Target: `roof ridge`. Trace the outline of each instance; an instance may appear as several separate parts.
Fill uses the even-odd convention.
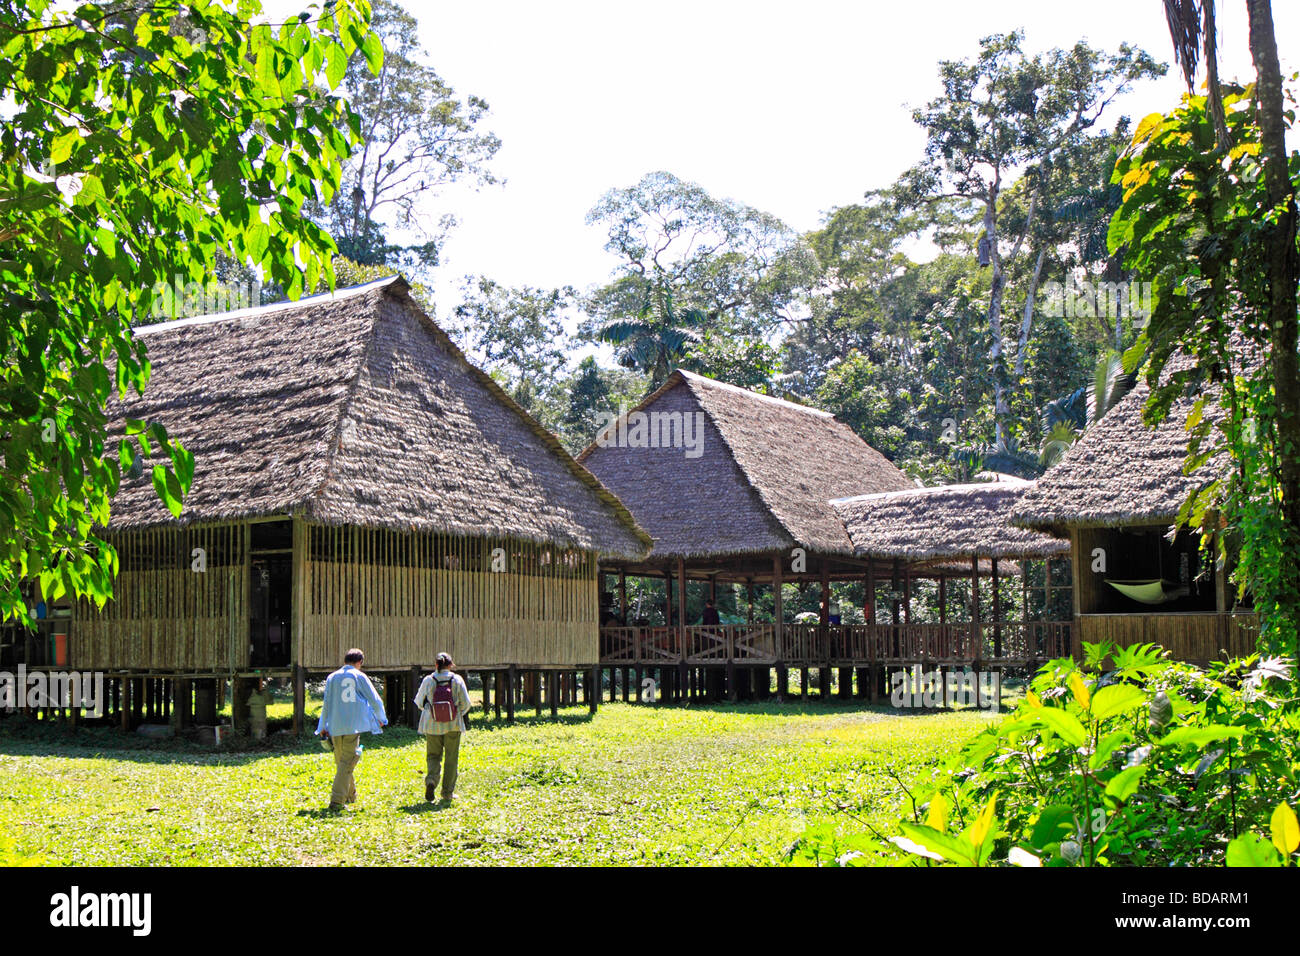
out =
[[[716,379],[683,369],[678,369],[684,380],[707,383],[706,387],[713,387],[743,394],[751,399],[763,402],[776,404],[791,409],[807,413],[822,418],[835,419],[833,413],[748,389],[731,383]]]
[[[943,492],[985,490],[1024,491],[1035,485],[1035,482],[1023,479],[1018,481],[1003,480],[979,482],[970,482],[908,488],[830,499],[832,505],[915,495],[924,495]]]
[[[366,283],[301,298],[217,313],[147,324],[132,329],[132,335],[150,335],[182,328],[210,324],[233,319],[258,317],[292,309],[322,304],[326,301],[340,301],[391,285],[399,281],[405,283],[404,277],[399,273]]]

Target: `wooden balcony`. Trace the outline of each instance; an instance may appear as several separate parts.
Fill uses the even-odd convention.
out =
[[[830,666],[839,667],[925,663],[955,666],[981,664],[1020,666],[1069,655],[1072,646],[1073,628],[1071,622],[1001,622],[973,625],[969,623],[876,625],[771,624],[670,627],[605,627],[601,629],[601,664],[610,666],[735,665],[806,667]]]

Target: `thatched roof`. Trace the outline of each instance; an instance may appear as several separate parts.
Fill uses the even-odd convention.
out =
[[[702,454],[689,458],[681,447],[653,448],[595,442],[577,458],[626,504],[638,522],[656,540],[652,558],[725,556],[775,551],[800,546],[821,553],[852,555],[853,545],[829,500],[833,498],[912,487],[912,483],[888,460],[830,414],[679,370],[621,421],[623,426],[634,412],[681,414],[702,422]]]
[[[323,523],[513,538],[594,550],[609,556],[634,557],[648,550],[650,541],[619,502],[565,452],[559,442],[512,401],[491,378],[473,366],[412,299],[404,279],[393,277],[330,295],[136,329],[146,344],[153,374],[143,398],[132,393],[108,410],[120,435],[123,417],[160,421],[195,456],[195,475],[180,521],[197,523],[296,513]],[[141,478],[125,480],[113,504],[110,530],[146,527],[173,521],[152,490],[148,462]]]
[[[1191,408],[1191,398],[1175,402],[1165,420],[1153,430],[1142,422],[1142,412],[1150,391],[1142,382],[1091,427],[1015,506],[1011,520],[1029,527],[1090,527],[1171,523],[1188,496],[1222,471],[1223,461],[1212,461],[1190,476],[1183,472],[1189,442],[1184,423]]]
[[[1014,526],[1008,520],[1012,508],[1033,483],[1004,477],[994,482],[921,488],[841,499],[833,503],[847,530],[858,555],[912,561],[964,558],[1019,558],[1044,557],[1069,551],[1069,542],[1041,532]]]

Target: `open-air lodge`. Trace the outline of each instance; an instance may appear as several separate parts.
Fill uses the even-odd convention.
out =
[[[1231,596],[1223,569],[1206,563],[1194,534],[1169,532],[1182,501],[1204,474],[1183,475],[1186,442],[1178,410],[1155,432],[1141,424],[1142,386],[1121,402],[1036,484],[1001,476],[974,484],[920,488],[833,415],[681,371],[605,427],[577,460],[465,357],[394,278],[313,299],[142,328],[153,370],[147,392],[109,410],[120,431],[126,418],[159,421],[195,455],[195,474],[179,521],[151,489],[149,461],[122,484],[106,534],[121,558],[112,602],[50,609],[38,635],[0,646],[3,662],[104,672],[111,688],[109,707],[124,723],[163,716],[213,723],[220,682],[231,680],[237,722],[257,680],[293,679],[296,726],[301,726],[306,682],[335,668],[347,647],[362,646],[397,719],[407,717],[415,679],[443,649],[482,681],[483,704],[512,717],[518,704],[576,703],[579,686],[593,710],[603,687],[627,700],[653,678],[659,700],[748,695],[788,694],[793,670],[805,695],[814,674],[822,696],[879,696],[897,669],[1023,669],[1079,650],[1079,641],[1158,642],[1186,660],[1205,661],[1252,650],[1256,619]],[[629,581],[655,581],[651,605],[629,603]],[[785,601],[812,591],[818,611],[794,615]]]
[[[920,663],[943,667],[1023,665],[1069,652],[1069,620],[1047,621],[1047,609],[1059,605],[1069,580],[1049,564],[1069,546],[1048,535],[1010,527],[1005,515],[1025,486],[1014,483],[919,490],[896,467],[830,414],[678,371],[638,406],[607,426],[578,459],[622,501],[655,542],[646,558],[605,560],[602,567],[614,584],[602,633],[602,662],[622,672],[624,695],[652,672],[665,696],[767,693],[775,670],[778,695],[786,694],[790,670],[797,670],[804,691],[814,670],[824,697],[833,691],[873,696],[884,687],[885,668]],[[688,589],[703,589],[716,602],[719,586],[744,587],[749,616],[738,624],[688,619]],[[654,615],[630,616],[627,581],[636,576],[661,578],[665,605]],[[785,583],[820,590],[817,621],[789,622],[783,606]],[[850,623],[831,604],[832,582],[854,582],[864,589],[861,623]],[[1033,595],[1018,561],[1041,560],[1047,574]],[[771,621],[754,619],[755,588],[769,592]],[[1019,601],[1009,600],[1008,583],[1020,576]],[[913,592],[924,584],[928,594],[922,609]],[[1052,580],[1063,584],[1052,601]]]
[[[1191,493],[1219,475],[1228,463],[1222,458],[1212,459],[1191,475],[1183,471],[1189,443],[1184,425],[1192,399],[1176,401],[1163,423],[1153,430],[1142,421],[1142,411],[1150,390],[1141,383],[1083,435],[1064,458],[1023,495],[1011,514],[1014,522],[1069,537],[1072,562],[1076,642],[1112,642],[1119,646],[1153,642],[1169,650],[1176,658],[1202,663],[1254,652],[1259,624],[1251,606],[1240,600],[1229,580],[1230,569],[1206,554],[1199,534],[1186,528],[1174,528],[1180,508]]]
[[[161,422],[195,457],[194,477],[180,520],[174,519],[152,489],[149,463],[122,483],[106,534],[121,558],[114,599],[101,610],[83,601],[51,626],[65,631],[64,659],[46,662],[106,674],[122,721],[165,715],[171,701],[183,722],[196,705],[200,721],[213,722],[217,680],[231,679],[238,698],[256,678],[287,677],[295,680],[295,723],[300,725],[305,681],[337,668],[347,647],[360,646],[398,716],[414,678],[446,649],[462,670],[482,672],[485,691],[510,712],[524,698],[541,707],[540,676],[553,707],[560,696],[576,701],[576,676],[598,665],[598,559],[633,560],[651,544],[619,502],[462,353],[413,301],[405,281],[395,277],[329,296],[137,329],[146,342],[153,373],[146,394],[109,409],[120,433],[124,417]]]

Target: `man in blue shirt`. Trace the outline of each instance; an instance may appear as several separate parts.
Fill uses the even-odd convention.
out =
[[[384,704],[370,680],[360,669],[364,661],[364,653],[354,647],[346,653],[344,666],[331,674],[326,681],[322,708],[316,732],[331,742],[336,768],[329,807],[331,811],[342,810],[344,803],[355,803],[356,795],[353,773],[360,756],[359,738],[361,733],[380,733],[387,720]]]

